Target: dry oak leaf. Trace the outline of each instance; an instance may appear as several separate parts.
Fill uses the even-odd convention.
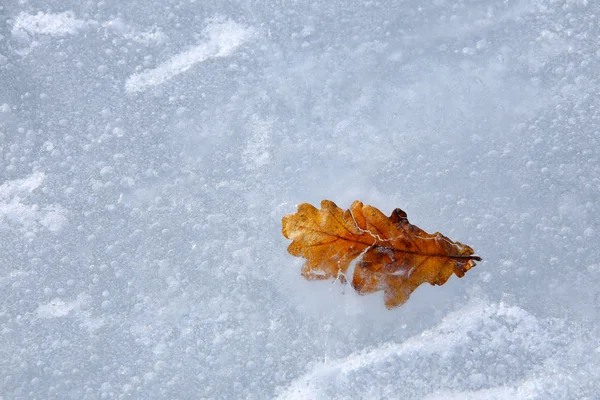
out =
[[[390,309],[401,305],[407,301],[411,293],[421,284],[427,282],[433,285],[443,285],[454,272],[460,278],[480,260],[471,247],[452,241],[440,233],[430,234],[409,223],[405,212],[398,208],[388,218],[377,209],[354,200],[349,210],[344,211],[331,201],[323,199],[320,210],[307,203],[299,204],[297,213],[284,216],[282,232],[285,237],[292,240],[287,252],[292,255],[307,258],[301,273],[306,279],[315,280],[338,278],[345,283],[345,276],[353,260],[361,256],[356,264],[352,281],[353,288],[362,295],[383,290],[386,308]]]

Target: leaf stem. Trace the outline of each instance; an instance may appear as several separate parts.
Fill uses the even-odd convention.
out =
[[[478,256],[471,256],[455,255],[457,256],[452,256],[449,258],[467,259],[479,261],[482,261],[482,258]]]

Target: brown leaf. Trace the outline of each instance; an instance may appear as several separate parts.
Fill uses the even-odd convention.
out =
[[[454,272],[460,278],[480,260],[471,247],[452,241],[439,233],[429,234],[408,222],[406,214],[400,209],[394,210],[389,218],[377,209],[358,201],[353,202],[349,210],[344,211],[331,201],[323,199],[320,210],[307,203],[299,204],[297,213],[286,215],[282,221],[284,237],[293,240],[287,250],[291,255],[307,258],[302,270],[302,275],[309,280],[338,278],[345,283],[345,275],[352,261],[361,255],[355,267],[352,285],[359,294],[366,294],[383,290],[386,307],[390,309],[401,305],[407,301],[411,293],[421,284],[427,282],[433,285],[443,285]]]

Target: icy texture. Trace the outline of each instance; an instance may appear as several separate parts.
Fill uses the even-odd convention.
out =
[[[595,399],[600,391],[600,169],[600,51],[600,3],[591,1],[383,1],[261,2],[32,0],[0,3],[0,371],[0,396],[8,399],[185,398],[234,398]],[[452,278],[444,287],[420,287],[405,306],[388,312],[377,295],[361,297],[337,284],[304,281],[299,274],[302,261],[288,255],[280,219],[300,202],[318,203],[329,198],[345,209],[357,198],[387,213],[400,206],[417,226],[470,245],[485,259],[462,279]]]

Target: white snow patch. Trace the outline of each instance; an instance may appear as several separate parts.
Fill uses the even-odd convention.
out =
[[[473,345],[473,336],[488,331],[491,349],[495,344],[525,341],[528,347],[535,350],[544,339],[544,334],[535,317],[517,307],[509,307],[501,303],[496,305],[475,301],[466,307],[450,314],[436,327],[408,339],[402,343],[388,343],[372,350],[356,352],[345,358],[318,363],[309,372],[293,381],[277,398],[282,399],[328,398],[329,391],[336,382],[346,382],[351,375],[359,371],[374,370],[380,366],[398,359],[414,360],[434,355],[436,359],[446,359],[454,354],[458,348]],[[526,392],[525,388],[505,387],[501,388],[487,389],[481,393],[490,394],[497,393],[501,395]],[[505,327],[510,326],[510,331]]]
[[[61,37],[75,34],[87,25],[86,21],[77,19],[72,11],[67,11],[62,13],[47,13],[39,12],[35,15],[22,12],[15,18],[12,30],[12,35],[18,35],[20,31],[24,31],[32,35],[40,34]]]
[[[60,230],[65,226],[68,221],[63,212],[63,208],[59,206],[55,206],[54,209],[48,209],[45,215],[43,215],[39,222],[43,226],[52,232],[56,232]]]
[[[41,172],[34,173],[26,178],[17,180],[9,181],[1,185],[0,186],[0,201],[4,201],[11,197],[19,198],[19,196],[27,195],[32,192],[40,186],[43,182],[45,178],[45,174]]]
[[[38,317],[46,319],[63,317],[68,315],[74,311],[78,311],[84,307],[91,301],[91,296],[83,293],[78,295],[76,299],[72,301],[66,302],[59,298],[55,298],[48,303],[38,306],[37,313]]]
[[[255,30],[230,20],[223,22],[213,22],[206,27],[204,31],[207,40],[185,52],[176,55],[161,64],[155,68],[131,75],[127,80],[125,84],[126,91],[131,92],[139,92],[145,90],[149,87],[159,85],[172,78],[190,69],[194,64],[215,58],[226,57],[230,55],[242,44],[256,35]]]
[[[28,204],[27,200],[30,194],[41,186],[44,181],[46,176],[43,172],[37,172],[24,179],[15,180],[6,182],[0,185],[0,230],[7,229],[7,225],[20,225],[27,229],[31,229],[35,228],[39,225],[51,231],[56,232],[62,229],[68,221],[65,215],[65,210],[58,204],[46,206],[43,208],[36,204]]]

